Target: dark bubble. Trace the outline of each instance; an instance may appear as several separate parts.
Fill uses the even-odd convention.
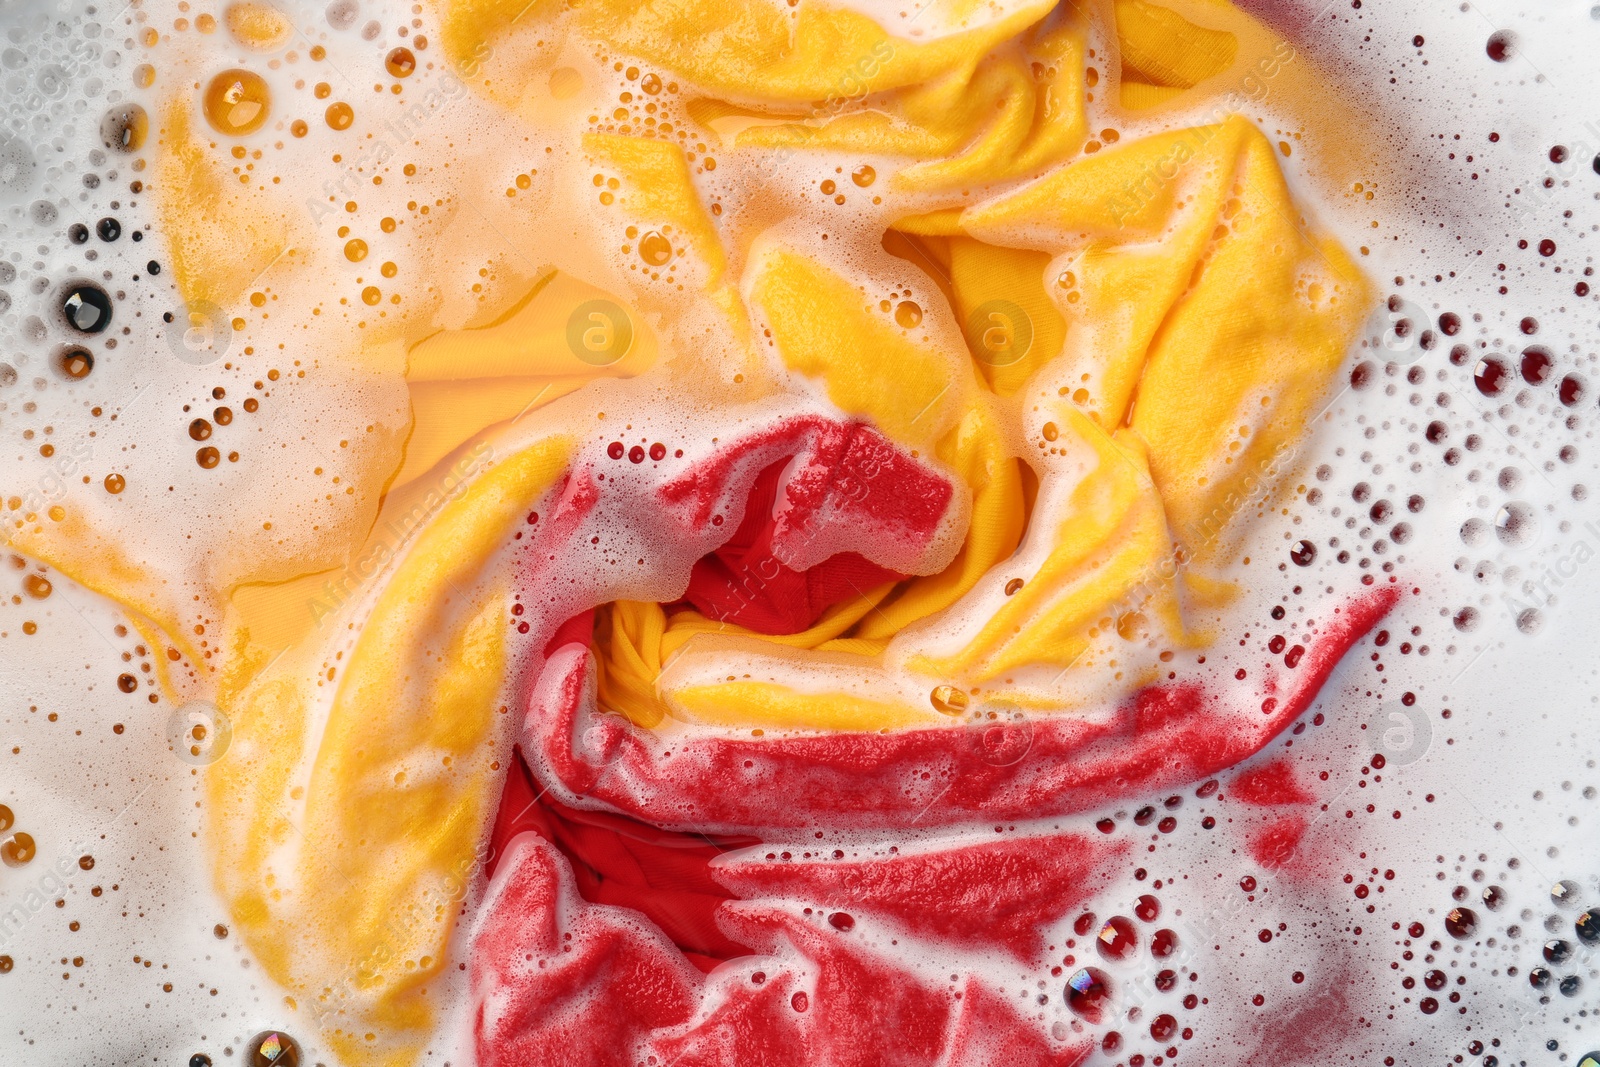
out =
[[[82,244],[87,242],[90,236],[88,227],[81,223],[75,223],[70,225],[67,232],[70,241],[75,244]]]
[[[1532,345],[1523,350],[1520,366],[1522,377],[1528,384],[1535,385],[1541,384],[1549,377],[1554,365],[1554,357],[1548,349],[1541,345]]]
[[[1461,320],[1458,314],[1451,312],[1445,312],[1439,316],[1439,329],[1448,336],[1454,336],[1459,332],[1461,325]]]
[[[1091,1023],[1098,1023],[1111,997],[1111,982],[1109,976],[1096,968],[1089,967],[1080,969],[1069,978],[1065,991],[1065,998],[1071,1010]]]
[[[1590,909],[1577,917],[1574,924],[1575,932],[1578,938],[1586,944],[1591,945],[1600,944],[1600,909]]]
[[[1510,371],[1504,362],[1497,358],[1488,357],[1480,360],[1474,370],[1474,382],[1479,392],[1486,396],[1497,396],[1503,391],[1510,377]]]
[[[101,240],[108,242],[115,242],[121,235],[122,229],[119,221],[112,217],[104,217],[96,225],[96,231]]]
[[[1545,960],[1553,964],[1562,964],[1571,959],[1573,954],[1573,948],[1571,943],[1562,939],[1552,939],[1543,945],[1542,953]]]
[[[271,1030],[257,1035],[249,1044],[245,1062],[250,1067],[299,1067],[302,1057],[299,1045],[292,1037],[279,1031]]]
[[[143,146],[148,129],[148,115],[142,107],[135,103],[124,103],[112,108],[103,116],[100,127],[100,133],[103,144],[108,148],[123,152],[136,152]]]
[[[1350,377],[1351,386],[1358,390],[1366,389],[1374,380],[1376,375],[1376,368],[1374,363],[1370,361],[1364,361],[1352,369]]]
[[[1474,936],[1477,928],[1477,916],[1470,908],[1458,907],[1448,912],[1445,918],[1445,926],[1448,933],[1458,940],[1467,940]]]
[[[1558,398],[1563,405],[1569,407],[1576,406],[1584,397],[1586,393],[1586,386],[1583,378],[1576,374],[1567,374],[1558,385]]]
[[[1515,36],[1509,31],[1502,30],[1494,33],[1489,37],[1486,46],[1486,54],[1495,62],[1507,62],[1515,53]]]
[[[1554,145],[1549,152],[1549,157],[1552,162],[1557,164],[1564,163],[1569,157],[1568,149],[1562,145]]]
[[[87,283],[79,283],[69,287],[65,292],[62,302],[62,310],[68,324],[74,329],[83,333],[100,333],[109,326],[112,315],[112,304],[107,294],[97,286]]]

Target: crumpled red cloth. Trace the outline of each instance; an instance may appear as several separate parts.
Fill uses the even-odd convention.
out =
[[[767,738],[657,735],[595,709],[587,611],[552,632],[534,682],[493,840],[492,880],[471,953],[477,1054],[483,1067],[664,1064],[686,1067],[800,1066],[1072,1067],[1092,1052],[1082,1036],[1053,1034],[969,971],[935,986],[877,946],[1001,947],[1026,964],[1038,963],[1045,932],[1094,892],[1125,846],[1061,829],[1041,835],[1026,825],[1202,780],[1257,753],[1307,709],[1345,652],[1396,604],[1402,592],[1392,581],[1335,606],[1301,631],[1305,654],[1252,671],[1247,685],[1181,679],[1148,688],[1099,712],[963,727]],[[745,562],[798,558],[852,524],[905,556],[928,542],[954,491],[933,472],[860,427],[806,417],[731,445],[660,488],[655,502],[686,543],[701,542],[738,499],[753,505],[685,599],[771,633],[803,628],[839,592],[837,575],[784,578],[763,595],[718,599]],[[1272,798],[1289,790],[1269,764],[1236,784],[1246,794]],[[932,836],[916,844],[899,840],[911,825]],[[785,471],[787,503],[773,507]]]
[[[724,545],[694,563],[683,599],[708,618],[735,623],[763,634],[792,634],[808,629],[832,606],[888,582],[899,580],[907,576],[877,565],[855,552],[840,552],[803,571],[793,570],[778,559],[772,546],[779,526],[775,512],[780,478],[790,464],[786,458],[773,463],[760,473],[749,492],[740,526]]]

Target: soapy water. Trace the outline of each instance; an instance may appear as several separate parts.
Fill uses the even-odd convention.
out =
[[[996,949],[895,945],[892,927],[841,910],[853,935],[931,983],[959,970],[981,974],[1056,1041],[1095,1041],[1094,1062],[1184,1060],[1396,1062],[1455,1055],[1502,1063],[1579,1062],[1600,1040],[1594,1031],[1595,761],[1585,659],[1594,623],[1584,609],[1600,535],[1586,511],[1594,398],[1589,233],[1600,182],[1579,63],[1600,27],[1586,10],[1419,13],[1346,5],[1263,6],[1291,55],[1330,64],[1356,109],[1383,116],[1379,142],[1351,146],[1364,181],[1336,186],[1332,133],[1276,95],[1278,73],[1248,73],[1231,97],[1265,132],[1300,131],[1280,161],[1303,207],[1353,250],[1383,296],[1309,435],[1283,461],[1307,487],[1297,503],[1254,524],[1247,596],[1234,617],[1253,645],[1214,672],[1290,655],[1315,597],[1369,575],[1420,589],[1358,646],[1303,718],[1240,771],[1020,830],[1072,830],[1126,849],[1103,886],[1042,934],[1054,957],[1030,967]],[[556,264],[593,284],[557,326],[579,361],[622,369],[650,343],[671,354],[687,392],[729,383],[740,364],[689,297],[706,268],[665,228],[590,240],[607,177],[556,136],[540,142],[540,107],[684,124],[680,90],[542,41],[482,48],[475,62],[538,61],[552,68],[528,135],[444,62],[433,13],[345,2],[288,14],[284,40],[239,47],[222,12],[149,5],[10,7],[4,13],[5,128],[0,133],[0,428],[18,449],[3,489],[14,511],[84,508],[127,552],[193,598],[310,558],[332,576],[308,586],[288,630],[336,633],[368,612],[406,543],[489,464],[553,426],[579,427],[598,470],[649,486],[654,463],[711,453],[709,437],[816,407],[812,397],[710,416],[639,381],[597,383],[560,401],[555,375],[503,413],[513,429],[470,462],[411,471],[422,510],[378,519],[371,472],[392,469],[420,393],[403,381],[405,349],[436,331],[492,321]],[[167,652],[98,592],[19,554],[5,616],[5,868],[0,870],[5,1046],[17,1062],[232,1061],[281,1025],[313,1061],[338,1062],[233,931],[211,888],[201,811],[204,768],[229,756],[224,710],[169,701],[159,680]],[[765,202],[804,204],[803,222],[828,235],[832,261],[901,324],[1009,366],[1031,345],[1032,320],[1018,306],[977,307],[965,323],[938,315],[938,288],[883,257],[882,231],[917,200],[885,193],[895,161],[697,148],[696,188],[754,257]],[[161,139],[176,139],[164,89],[195,82],[227,132],[268,131],[224,162],[227,179],[267,194],[278,216],[232,216],[238,239],[221,255],[181,248],[155,189]],[[672,600],[706,545],[661,546],[617,493],[575,531],[563,574],[605,576],[601,599]],[[465,981],[452,965],[435,988],[446,1013],[430,1053],[439,1062],[471,1063]],[[182,258],[242,281],[238,301],[180,297],[175,267]],[[528,644],[585,604],[553,583],[555,602],[530,606]],[[199,658],[213,656],[221,605],[205,602],[192,619]],[[888,846],[867,832],[827,842],[852,855]],[[478,881],[460,895],[468,930],[487,889]],[[628,412],[629,430],[595,430],[594,411]],[[737,672],[795,670],[755,653]],[[1180,120],[1169,115],[1121,130],[1127,140]],[[934,569],[950,545],[894,565]],[[625,437],[650,463],[605,454]],[[927,832],[930,843],[973,840],[959,830]],[[53,1026],[66,1002],[85,1026]],[[471,961],[459,937],[449,964]]]

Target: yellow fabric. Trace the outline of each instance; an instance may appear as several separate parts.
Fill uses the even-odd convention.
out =
[[[1144,0],[1115,0],[1115,19],[1124,79],[1158,86],[1187,89],[1233,66],[1238,48],[1238,38],[1228,31],[1208,29],[1191,22],[1172,9]]]
[[[829,399],[847,414],[867,418],[895,440],[911,448],[926,448],[954,420],[964,389],[965,368],[960,377],[952,360],[927,340],[923,327],[902,328],[890,313],[871,306],[860,288],[808,257],[781,248],[768,254],[752,287],[753,300],[765,314],[779,355],[790,370],[825,383]]]
[[[346,1062],[400,1064],[412,1062],[434,1019],[422,986],[441,971],[465,882],[479,858],[473,852],[499,797],[501,761],[511,757],[500,694],[506,675],[507,590],[484,567],[494,551],[566,468],[571,442],[554,438],[523,450],[486,472],[426,526],[389,578],[349,655],[310,665],[298,663],[252,676],[246,660],[217,700],[233,724],[232,752],[209,770],[207,785],[216,882],[238,929],[273,979],[313,998],[306,1006]],[[336,686],[319,740],[306,735],[319,686]],[[311,754],[309,779],[299,780],[295,768]]]
[[[1173,576],[1160,565],[1172,552],[1159,496],[1151,480],[1143,443],[1127,431],[1112,437],[1068,403],[1058,403],[1053,413],[1067,433],[1058,439],[1087,443],[1096,458],[1094,468],[1073,490],[1067,512],[1050,539],[1051,550],[1034,573],[1009,576],[1022,582],[989,617],[979,633],[958,653],[944,657],[921,656],[912,664],[929,675],[983,683],[1017,668],[1042,664],[1067,669],[1088,649],[1095,625],[1120,613],[1152,611],[1165,620],[1177,619]]]
[[[1301,433],[1371,302],[1370,286],[1336,242],[1311,230],[1291,200],[1269,141],[1237,115],[1223,124],[1161,134],[1084,159],[1019,192],[968,212],[963,225],[973,234],[1001,242],[1008,233],[1042,234],[1076,256],[1057,281],[1069,323],[1086,337],[1077,360],[1089,378],[1087,407],[1108,431],[1129,424],[1149,445],[1151,470],[1175,534],[1194,558],[1210,554],[1238,511],[1274,470],[1276,459]]]

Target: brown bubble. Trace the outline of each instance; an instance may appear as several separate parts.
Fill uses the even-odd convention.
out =
[[[392,49],[385,58],[385,68],[390,75],[396,78],[404,78],[409,76],[414,72],[416,65],[415,55],[409,49],[402,46]]]
[[[213,413],[213,419],[216,424],[225,426],[231,424],[233,417],[232,411],[229,407],[223,406],[218,406]]]
[[[131,153],[137,151],[143,146],[148,130],[148,115],[142,107],[134,103],[123,103],[111,109],[103,116],[100,127],[102,142],[106,147],[118,151]]]
[[[673,251],[670,240],[658,232],[653,230],[644,234],[640,240],[638,249],[640,257],[647,263],[653,266],[661,266],[667,264],[672,257]]]
[[[42,600],[48,598],[53,590],[53,586],[49,579],[39,574],[29,574],[24,580],[24,591],[30,598]]]
[[[265,124],[270,110],[270,92],[266,83],[258,74],[240,69],[230,69],[213,76],[203,95],[202,108],[209,124],[220,133],[230,136],[243,136],[255,132]]]
[[[189,424],[188,433],[191,438],[196,441],[203,441],[209,439],[213,432],[211,424],[203,418],[196,418]]]
[[[57,353],[56,364],[60,373],[68,379],[81,380],[89,376],[93,369],[95,360],[93,354],[87,349],[80,346],[69,346],[62,349]]]
[[[225,939],[229,934],[229,930],[227,926],[219,923],[214,926],[213,934],[218,940]]]
[[[392,278],[396,276],[398,272],[398,265],[391,261],[382,264],[380,268],[380,274],[386,278]]]
[[[78,859],[78,865],[81,870],[88,871],[93,869],[95,865],[94,856],[86,854]]]
[[[930,695],[930,702],[937,711],[947,715],[959,715],[964,713],[970,705],[970,699],[967,693],[957,687],[949,685],[941,685],[934,688]]]
[[[855,185],[864,188],[871,186],[874,182],[876,177],[875,169],[871,165],[863,164],[853,171],[851,177]]]
[[[304,120],[298,119],[291,122],[290,131],[293,137],[300,138],[305,137],[309,131],[309,126]]]
[[[245,400],[242,406],[247,413],[255,413],[259,408],[259,402],[255,397],[250,397]]]
[[[214,469],[220,462],[220,454],[217,448],[210,446],[205,446],[196,451],[196,463],[204,469]]]
[[[0,955],[0,974],[8,973],[13,969],[14,963],[13,959],[8,955]]]
[[[0,803],[0,832],[4,832],[10,829],[14,824],[14,812],[7,806]]]
[[[652,95],[656,95],[661,92],[663,85],[662,81],[658,75],[651,73],[645,75],[640,84],[641,89],[646,93]]]
[[[37,846],[32,836],[19,830],[0,844],[0,861],[13,868],[25,866],[33,860],[37,853]]]
[[[331,95],[331,85],[325,82],[319,82],[314,87],[313,91],[316,99],[325,99]]]
[[[378,304],[381,299],[381,292],[376,286],[369,286],[364,288],[361,295],[363,302],[370,306]]]
[[[354,114],[353,108],[345,102],[336,102],[326,109],[325,118],[329,127],[337,131],[341,131],[347,129],[353,124]]]
[[[1025,583],[1022,578],[1013,578],[1005,584],[1004,591],[1007,596],[1011,596],[1022,589]]]
[[[136,691],[138,687],[138,680],[134,675],[127,673],[119,675],[117,682],[119,689],[125,693],[132,693]]]
[[[896,322],[903,328],[912,329],[921,323],[923,315],[923,310],[915,301],[905,300],[898,303],[895,309],[894,315]]]
[[[113,495],[120,494],[126,487],[126,481],[123,475],[115,473],[111,473],[106,476],[104,480],[104,486],[107,491]]]
[[[345,243],[344,250],[344,255],[350,262],[361,262],[368,253],[368,247],[365,241],[359,238],[352,238]]]
[[[834,195],[837,186],[833,180],[828,179],[821,182],[819,188],[824,195]]]

